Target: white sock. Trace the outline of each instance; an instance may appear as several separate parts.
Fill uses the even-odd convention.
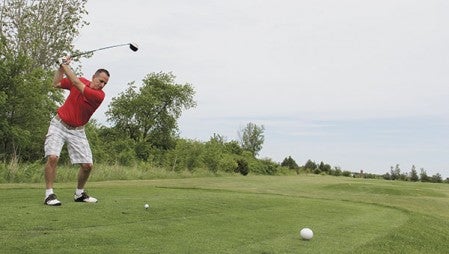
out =
[[[47,198],[49,195],[54,194],[53,188],[49,189],[46,189],[45,195],[47,195],[45,197]]]
[[[76,189],[75,193],[78,197],[79,196],[84,192],[84,189]]]

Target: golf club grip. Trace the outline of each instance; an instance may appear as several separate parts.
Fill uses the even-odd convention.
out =
[[[88,54],[93,52],[95,51],[85,51],[87,52],[83,52],[76,54],[70,55],[71,58],[77,57]]]

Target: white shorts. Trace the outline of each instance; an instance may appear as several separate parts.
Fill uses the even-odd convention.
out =
[[[50,125],[46,137],[44,149],[45,149],[45,157],[50,155],[54,155],[59,157],[63,146],[66,142],[69,156],[72,164],[89,163],[93,163],[92,154],[84,129],[85,128],[69,128],[65,125],[55,118],[53,118],[50,123]]]

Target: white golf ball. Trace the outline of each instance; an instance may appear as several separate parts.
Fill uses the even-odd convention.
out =
[[[146,203],[144,206],[145,209],[148,209],[149,207],[148,203],[147,205]]]
[[[300,234],[301,238],[305,240],[309,240],[312,239],[313,235],[313,231],[309,228],[304,228],[300,230]]]

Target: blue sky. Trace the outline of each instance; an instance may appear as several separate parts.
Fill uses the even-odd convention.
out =
[[[153,72],[173,72],[179,83],[190,83],[196,90],[197,107],[185,112],[179,122],[181,137],[207,141],[214,133],[226,136],[230,140],[238,139],[237,132],[250,122],[265,126],[265,143],[260,155],[280,162],[290,155],[301,165],[309,159],[318,162],[322,161],[346,170],[383,174],[398,163],[403,171],[409,171],[413,164],[417,169],[424,168],[429,175],[439,173],[449,178],[449,109],[448,105],[449,87],[449,47],[449,1],[390,0],[364,1],[351,0],[285,1],[265,0],[231,1],[142,1],[96,0],[87,3],[89,25],[82,29],[80,37],[75,39],[75,46],[82,51],[120,43],[137,42],[141,48],[135,53],[123,47],[95,53],[93,57],[82,61],[82,71],[88,76],[100,66],[110,70],[112,76],[106,89],[107,99],[93,117],[103,122],[107,121],[104,113],[111,99],[126,89],[126,84],[135,81],[138,85],[146,75]]]

